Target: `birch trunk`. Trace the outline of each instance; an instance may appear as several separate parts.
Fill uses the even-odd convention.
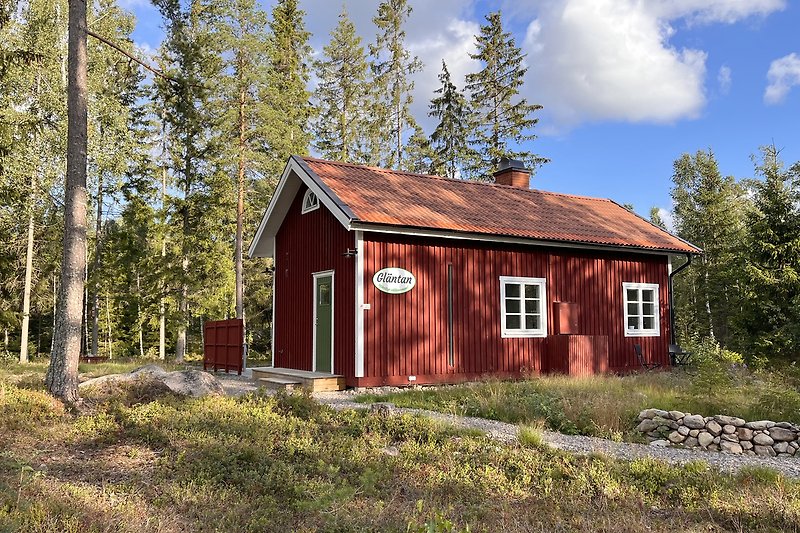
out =
[[[21,335],[21,340],[19,358],[19,362],[23,364],[27,363],[29,359],[28,354],[28,347],[30,316],[30,303],[32,280],[33,260],[34,238],[34,223],[33,206],[31,206],[31,213],[29,217],[26,258],[26,262],[24,284]]]
[[[68,111],[67,166],[64,207],[65,211],[63,251],[61,273],[61,291],[56,319],[54,348],[45,381],[49,391],[56,397],[67,403],[74,403],[79,399],[78,388],[78,367],[81,345],[81,310],[83,291],[83,278],[86,262],[86,234],[87,228],[86,205],[87,200],[86,179],[87,142],[87,43],[86,0],[69,0],[68,72],[68,92],[67,97]]]
[[[165,281],[162,282],[159,312],[159,360],[165,360],[166,350],[166,299],[165,294],[166,290]],[[165,202],[166,190],[167,170],[165,165],[162,169],[161,211],[164,218],[164,234],[162,237],[161,256],[162,266],[166,264],[166,225]],[[166,146],[166,140],[163,145]]]
[[[100,304],[99,285],[99,274],[101,262],[102,246],[101,234],[102,230],[102,222],[103,214],[102,210],[103,200],[103,180],[102,173],[98,173],[96,222],[95,229],[95,253],[93,273],[93,292],[92,319],[91,355],[96,358],[99,353],[99,308]]]

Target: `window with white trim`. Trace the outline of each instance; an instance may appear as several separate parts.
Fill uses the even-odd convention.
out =
[[[547,333],[546,279],[542,278],[536,278],[501,276],[500,281],[501,317],[501,333],[503,338],[518,337],[545,337]]]
[[[659,285],[644,283],[623,283],[624,303],[625,337],[660,336],[659,313]]]
[[[315,193],[309,189],[305,194],[303,200],[301,212],[303,214],[315,210],[319,207],[319,200]]]

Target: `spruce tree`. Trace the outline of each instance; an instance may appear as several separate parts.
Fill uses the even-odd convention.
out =
[[[800,207],[800,163],[796,163],[788,169],[784,167],[774,146],[762,148],[762,159],[755,171],[763,179],[753,182],[753,209],[747,214],[748,239],[745,265],[746,279],[746,306],[741,321],[748,340],[748,352],[769,359],[797,360],[800,350]]]
[[[730,326],[738,311],[741,298],[741,252],[744,240],[744,217],[746,202],[743,188],[731,177],[722,177],[712,151],[699,151],[693,156],[686,153],[674,163],[672,198],[674,203],[675,224],[677,235],[699,246],[704,252],[689,269],[676,279],[676,287],[678,316],[686,331],[713,337],[723,346],[735,346],[736,337]]]
[[[431,100],[429,115],[440,120],[431,136],[431,147],[433,151],[433,172],[451,178],[465,177],[466,172],[474,163],[475,155],[469,144],[469,138],[472,127],[471,115],[466,99],[453,82],[446,63],[442,60],[442,71],[438,78],[442,85],[435,92],[438,96]]]
[[[534,170],[549,160],[531,152],[526,145],[536,137],[530,131],[539,121],[532,115],[543,106],[528,103],[527,99],[519,96],[522,89],[527,68],[523,64],[524,56],[511,34],[503,29],[500,11],[486,15],[487,24],[480,27],[480,35],[476,36],[477,52],[469,55],[473,60],[477,60],[483,67],[479,72],[468,74],[466,88],[470,95],[470,104],[475,114],[475,129],[471,144],[478,154],[478,159],[471,171],[472,178],[480,180],[490,180],[501,158],[506,157],[525,161]]]
[[[417,125],[413,133],[408,139],[405,150],[403,164],[403,170],[416,173],[435,173],[434,163],[435,157],[435,153],[431,145],[430,140],[421,127]]]
[[[379,5],[377,15],[372,19],[378,31],[375,43],[370,45],[371,63],[374,83],[372,87],[377,99],[377,106],[372,116],[373,126],[372,130],[378,137],[373,140],[380,147],[377,151],[382,153],[380,164],[390,168],[400,168],[404,159],[404,132],[416,129],[416,123],[410,112],[414,84],[410,77],[421,70],[423,66],[418,57],[411,55],[405,43],[406,36],[404,26],[412,11],[406,0],[385,0]]]
[[[344,8],[339,16],[339,22],[332,32],[330,41],[323,49],[323,57],[314,62],[314,69],[319,81],[313,95],[318,115],[312,126],[315,140],[314,145],[323,157],[348,162],[364,162],[367,157],[362,137],[367,129],[368,86],[367,81],[368,67],[360,37],[356,35],[355,27]]]

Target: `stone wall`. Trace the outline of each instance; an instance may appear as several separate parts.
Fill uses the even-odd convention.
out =
[[[645,435],[652,446],[663,446],[674,445],[737,454],[786,457],[800,455],[797,451],[800,446],[800,427],[787,422],[758,421],[748,422],[741,418],[719,415],[709,417],[676,411],[666,411],[658,409],[646,409],[639,414],[637,430]]]

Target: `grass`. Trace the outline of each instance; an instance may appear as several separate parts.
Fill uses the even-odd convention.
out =
[[[526,428],[520,445],[502,445],[474,432],[462,432],[408,415],[388,417],[355,411],[337,412],[302,396],[185,399],[153,390],[131,391],[101,402],[88,402],[82,413],[69,412],[37,387],[12,382],[17,368],[5,368],[0,379],[0,531],[78,532],[277,531],[675,531],[800,531],[800,484],[763,469],[752,469],[734,477],[712,472],[704,462],[676,468],[652,460],[616,461],[601,456],[577,457],[540,446],[537,427]]]
[[[570,434],[582,434],[620,440],[636,441],[642,438],[634,430],[636,417],[641,410],[652,407],[706,415],[727,414],[751,420],[767,419],[800,423],[800,393],[795,385],[778,373],[752,373],[741,370],[722,371],[717,367],[708,367],[691,374],[683,372],[654,372],[623,376],[595,376],[584,378],[561,376],[542,376],[519,381],[490,380],[472,384],[414,389],[382,395],[361,395],[356,400],[364,402],[391,402],[402,407],[414,407],[487,418],[522,424],[539,424],[552,430]]]

